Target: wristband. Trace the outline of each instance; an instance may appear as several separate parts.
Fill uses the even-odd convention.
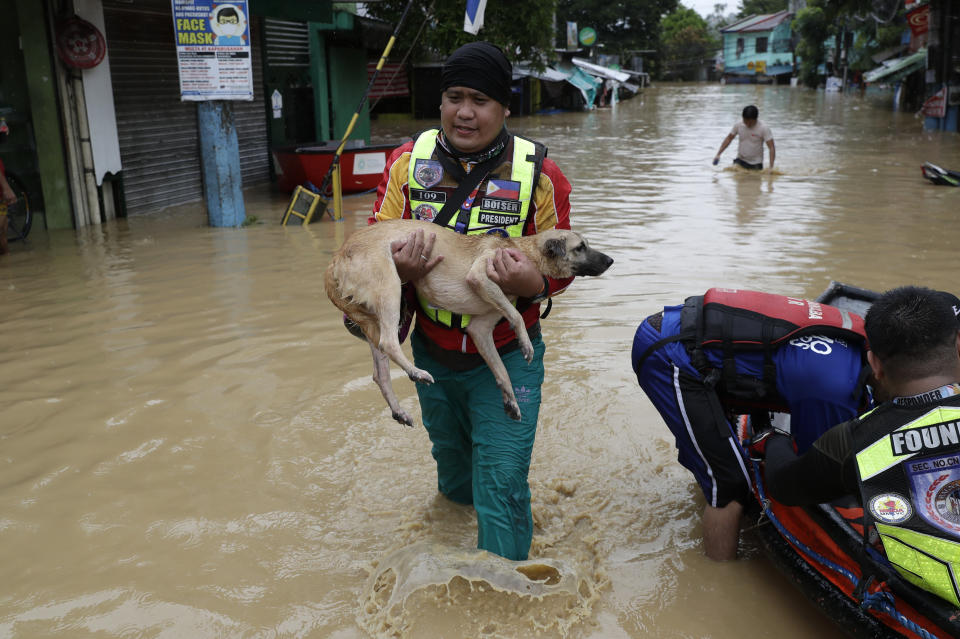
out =
[[[543,278],[543,287],[542,291],[535,296],[529,299],[532,304],[540,303],[549,297],[549,281],[546,276],[542,276]]]

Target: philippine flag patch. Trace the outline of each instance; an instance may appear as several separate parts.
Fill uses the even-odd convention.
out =
[[[489,197],[518,200],[520,195],[520,182],[507,180],[495,179],[491,179],[488,184],[486,194]]]

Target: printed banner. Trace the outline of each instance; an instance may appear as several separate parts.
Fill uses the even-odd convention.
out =
[[[181,97],[183,101],[232,100],[253,100],[253,85],[250,42],[248,0],[232,0],[225,2],[210,0],[172,0],[174,26],[178,59]]]
[[[907,21],[910,27],[913,37],[917,38],[927,33],[929,29],[930,8],[929,4],[925,4],[908,12],[907,16]]]
[[[922,107],[922,113],[926,116],[940,118],[945,117],[946,113],[946,106],[947,96],[946,85],[934,94],[927,98]]]
[[[574,50],[578,48],[578,36],[577,23],[568,20],[567,25],[566,34],[567,50]]]

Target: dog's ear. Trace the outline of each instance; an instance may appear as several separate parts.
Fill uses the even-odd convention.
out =
[[[556,259],[563,258],[566,254],[566,243],[564,239],[551,238],[545,241],[543,249],[544,255],[549,258]]]

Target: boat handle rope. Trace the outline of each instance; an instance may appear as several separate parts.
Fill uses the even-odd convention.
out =
[[[785,528],[770,508],[770,501],[765,494],[759,470],[759,464],[753,463],[753,469],[756,489],[763,508],[763,512],[784,538],[802,552],[820,563],[827,568],[841,574],[848,579],[856,590],[860,585],[860,581],[855,574],[842,566],[826,558],[804,544]],[[936,636],[906,617],[896,609],[894,604],[895,598],[891,592],[883,591],[879,591],[872,593],[865,593],[860,602],[861,610],[877,610],[885,613],[896,620],[904,627],[923,639],[938,639]]]

